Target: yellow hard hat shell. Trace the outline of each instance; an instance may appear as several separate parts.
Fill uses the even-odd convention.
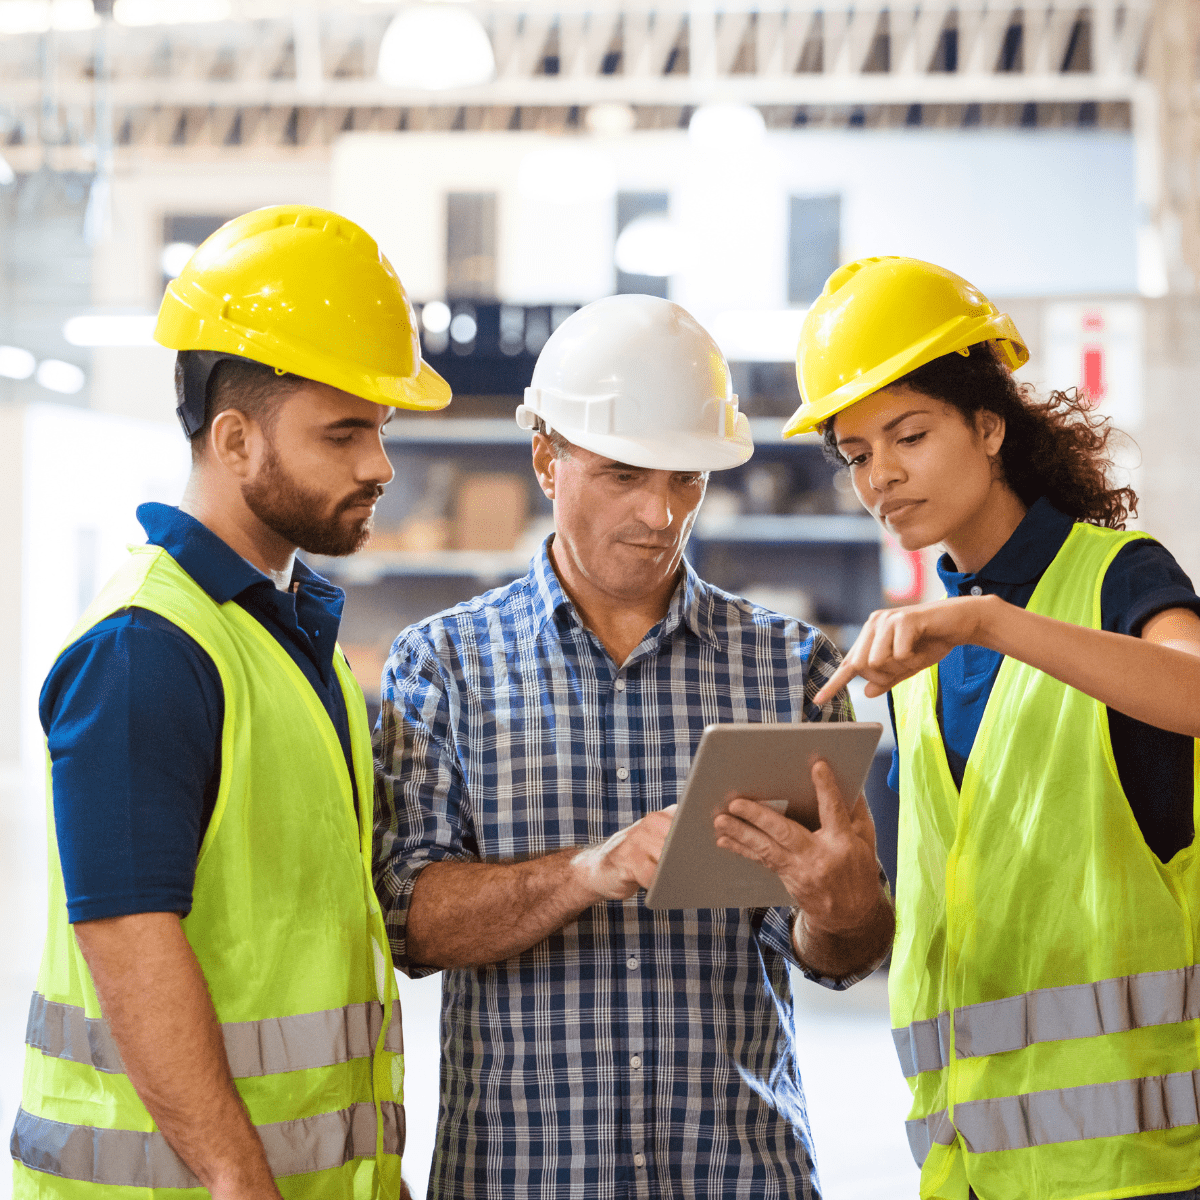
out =
[[[850,263],[833,272],[803,321],[796,357],[797,378],[802,402],[782,431],[785,438],[812,430],[833,415],[936,358],[987,340],[994,340],[1011,370],[1028,361],[1028,351],[1013,321],[967,281],[948,270],[920,260],[901,257],[871,257]]]
[[[396,272],[364,229],[331,211],[304,205],[280,205],[260,209],[232,219],[203,242],[164,294],[154,335],[159,344],[178,350],[207,350],[237,355],[329,385],[381,405],[423,410],[441,409],[451,401],[451,388],[422,358],[415,314]]]

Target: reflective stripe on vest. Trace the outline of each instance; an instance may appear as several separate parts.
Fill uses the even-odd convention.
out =
[[[378,1002],[366,1002],[335,1009],[258,1021],[223,1024],[222,1031],[231,1073],[236,1078],[263,1077],[297,1070],[327,1067],[354,1059],[369,1058],[374,1052],[383,1021],[383,1005]],[[124,1067],[106,1020],[86,1017],[83,1008],[50,1001],[36,991],[31,1002],[25,1043],[50,1057],[88,1064],[105,1073],[124,1074]],[[400,1005],[393,1004],[383,1049],[398,1054],[403,1051]]]
[[[161,1134],[66,1124],[41,1118],[19,1108],[10,1146],[13,1159],[28,1168],[63,1178],[115,1187],[166,1188],[194,1188],[202,1185]],[[373,1159],[376,1154],[377,1123],[375,1106],[359,1102],[344,1110],[257,1127],[272,1174],[277,1177],[335,1169],[355,1159]],[[383,1153],[400,1155],[404,1142],[404,1112],[401,1104],[383,1103]]]
[[[1145,1027],[1179,1023],[1200,1019],[1200,965],[1166,971],[1152,972],[1042,990],[956,1009],[954,1015],[955,1055],[958,1059],[1004,1053],[1037,1043],[1103,1036]],[[892,1033],[905,1077],[948,1066],[949,1014],[943,1013],[936,1018],[920,1021]]]
[[[933,1143],[953,1144],[956,1126],[970,1152],[977,1153],[1023,1149],[1038,1146],[1200,1125],[1200,1070],[960,1103],[956,1105],[953,1125],[944,1110],[905,1124],[909,1143],[918,1166],[922,1165]]]

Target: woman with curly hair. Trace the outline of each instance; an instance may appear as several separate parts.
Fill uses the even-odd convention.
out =
[[[1200,1180],[1200,861],[1193,846],[1200,706],[1200,597],[1167,550],[1143,533],[1123,531],[1137,496],[1110,481],[1112,429],[1073,394],[1037,395],[1011,375],[1029,356],[1013,321],[958,275],[916,259],[865,259],[837,270],[805,319],[796,362],[803,402],[784,433],[821,430],[863,505],[908,551],[938,545],[946,600],[873,613],[818,703],[860,675],[870,697],[889,691],[897,742],[894,782],[900,795],[897,931],[889,982],[895,1042],[915,1099],[908,1128],[924,1197],[1041,1200],[1197,1196]]]

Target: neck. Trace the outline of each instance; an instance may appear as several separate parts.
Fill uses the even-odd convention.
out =
[[[270,578],[278,589],[286,591],[290,587],[296,549],[257,518],[244,503],[240,488],[231,482],[210,480],[202,469],[193,469],[179,507],[219,537],[237,553]]]
[[[554,544],[550,543],[549,554],[551,564],[564,591],[572,602],[581,621],[601,642],[612,659],[619,665],[623,664],[649,631],[665,617],[678,581],[678,570],[651,593],[633,598],[613,597],[599,590],[584,577],[570,569],[569,556],[556,556]]]
[[[941,546],[949,555],[959,573],[976,573],[994,557],[1010,538],[1027,512],[1027,507],[1006,484],[994,481],[986,499],[974,516],[942,541]]]

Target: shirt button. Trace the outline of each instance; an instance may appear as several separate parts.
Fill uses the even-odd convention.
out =
[[[636,1070],[641,1068],[642,1060],[640,1056],[635,1054],[636,1055],[631,1056],[630,1063],[631,1067]]]
[[[978,585],[973,585],[970,589],[970,595],[975,596],[980,596],[984,593],[982,587]]]
[[[639,968],[639,960],[634,957],[629,957],[626,964],[628,969],[635,970]]]
[[[617,767],[616,774],[619,780],[626,780],[630,774],[626,767]]]
[[[634,1157],[635,1166],[639,1168],[644,1168],[646,1163],[646,1159],[645,1155],[641,1153],[637,1153]]]
[[[615,687],[617,691],[624,691],[626,687],[626,681],[622,678],[618,678],[615,682]]]

